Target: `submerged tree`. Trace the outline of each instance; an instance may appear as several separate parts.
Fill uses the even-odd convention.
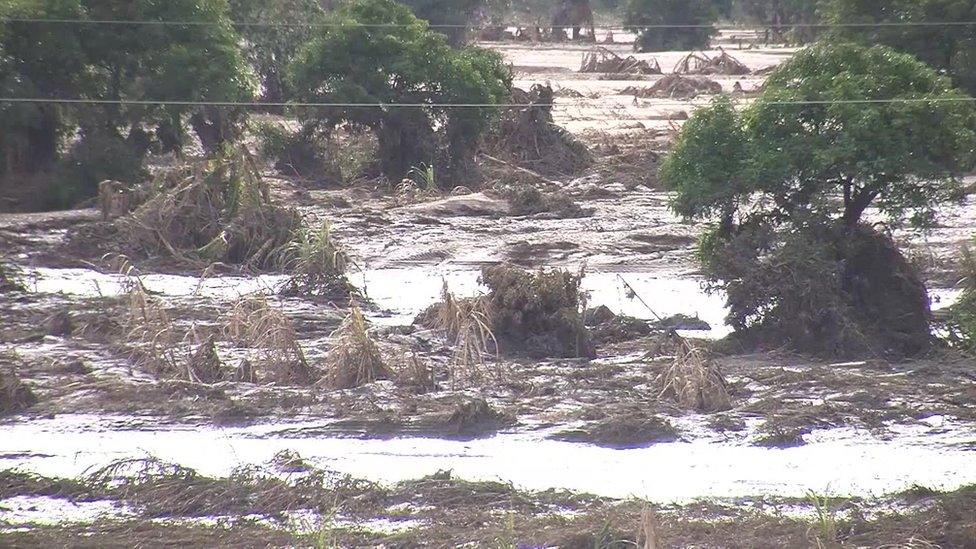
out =
[[[976,93],[976,25],[958,24],[976,20],[976,3],[972,0],[890,0],[882,2],[875,0],[822,0],[821,8],[828,23],[861,24],[866,26],[847,26],[835,28],[831,31],[836,38],[854,41],[864,44],[882,44],[911,54],[939,70],[949,74],[956,84],[971,94]],[[914,25],[901,25],[897,23],[914,23]]]
[[[922,227],[933,220],[937,207],[956,197],[959,172],[972,165],[976,143],[974,111],[966,96],[921,62],[887,48],[844,45],[818,45],[799,53],[770,77],[760,98],[739,114],[727,100],[721,100],[692,117],[661,169],[662,180],[677,192],[673,208],[687,218],[719,221],[699,250],[708,276],[728,295],[733,327],[761,338],[784,340],[803,350],[842,354],[867,352],[909,354],[922,350],[928,343],[928,302],[924,286],[892,241],[864,222],[867,209],[873,207],[893,225],[907,220]]]
[[[639,51],[655,51],[697,49],[706,48],[715,30],[711,25],[718,19],[718,11],[710,0],[628,0],[625,12],[625,24],[639,34],[635,47]]]
[[[302,110],[304,123],[330,129],[343,123],[369,128],[378,138],[381,169],[391,180],[400,181],[413,167],[434,166],[449,177],[438,179],[449,182],[468,167],[480,137],[498,110],[493,106],[502,102],[508,97],[511,75],[498,54],[477,48],[452,49],[442,35],[431,31],[405,7],[391,0],[355,0],[340,7],[329,19],[330,25],[305,48],[289,68],[290,82],[301,101],[338,104],[334,107]],[[383,106],[365,108],[359,104]]]
[[[154,142],[171,149],[180,146],[186,116],[206,148],[213,148],[232,135],[243,113],[192,105],[196,102],[234,102],[250,99],[253,85],[228,15],[226,0],[173,0],[166,2],[147,0],[40,0],[7,3],[2,15],[24,19],[186,21],[187,25],[144,25],[66,24],[58,22],[7,21],[0,32],[0,81],[4,95],[49,99],[88,99],[109,101],[104,104],[67,107],[41,103],[0,105],[2,131],[0,158],[6,173],[33,174],[52,169],[60,157],[63,138],[77,132],[80,136],[63,173],[55,174],[65,183],[57,187],[82,196],[92,194],[99,178],[128,176]],[[115,174],[111,169],[117,162],[128,167]],[[150,102],[141,104],[117,104],[113,101]]]

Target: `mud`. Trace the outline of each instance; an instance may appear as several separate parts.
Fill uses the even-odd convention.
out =
[[[0,216],[0,261],[21,271],[25,289],[0,292],[0,374],[16,376],[37,400],[0,421],[0,546],[65,545],[82,538],[91,546],[175,544],[218,546],[264,545],[513,546],[593,547],[595,541],[636,541],[646,500],[655,503],[664,546],[817,546],[816,508],[807,492],[833,493],[836,534],[820,543],[858,546],[919,541],[959,547],[973,538],[973,451],[976,446],[976,383],[971,360],[942,350],[914,360],[831,363],[770,348],[747,354],[726,339],[724,297],[704,291],[693,254],[703,227],[680,222],[668,209],[669,194],[656,183],[656,166],[685,118],[708,99],[638,98],[622,94],[627,87],[653,87],[689,52],[635,54],[640,61],[655,58],[666,74],[613,77],[577,72],[587,44],[492,43],[516,68],[516,86],[551,83],[555,91],[554,121],[586,142],[594,162],[580,174],[532,184],[577,206],[585,217],[520,210],[494,187],[408,196],[367,184],[321,190],[267,171],[274,197],[314,221],[328,219],[354,261],[349,279],[361,292],[367,329],[392,376],[346,390],[261,376],[230,377],[210,384],[164,376],[141,361],[126,325],[129,282],[100,238],[107,231],[95,210]],[[585,323],[596,347],[593,360],[486,357],[487,367],[500,375],[460,388],[451,383],[453,348],[441,333],[413,323],[418,314],[439,300],[444,283],[460,298],[488,292],[478,281],[482,267],[504,263],[578,271],[584,264]],[[219,266],[202,272],[156,257],[133,262],[148,295],[168,319],[181,354],[210,341],[226,372],[270,367],[264,352],[226,335],[226,319],[240,299],[259,292],[287,320],[313,373],[321,375],[348,311],[345,303],[276,295],[286,273]],[[959,247],[976,231],[976,201],[945,207],[939,226],[926,234],[899,228],[894,237],[924,269],[935,309],[946,308],[957,295]],[[682,409],[657,381],[675,360],[669,332],[676,331],[708,352],[727,382],[732,409],[708,414]],[[145,459],[149,454],[181,466],[179,478],[144,478],[144,485],[93,486],[87,475],[120,459]],[[709,75],[726,92],[759,88],[765,69],[789,58],[790,48],[735,49],[738,39],[723,34],[725,48],[754,73],[740,76]],[[193,510],[155,505],[149,495],[207,503]],[[289,474],[270,462],[276,453],[299,451]],[[327,488],[302,484],[310,470],[328,472]],[[612,50],[626,58],[630,47],[618,35]],[[932,486],[930,494],[903,493],[914,484]],[[237,467],[252,468],[251,476],[234,475]],[[271,493],[262,508],[252,498]]]

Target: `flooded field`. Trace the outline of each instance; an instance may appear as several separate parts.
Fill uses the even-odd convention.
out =
[[[554,120],[595,150],[595,164],[581,176],[552,181],[581,208],[569,217],[551,212],[521,214],[501,195],[461,189],[449,194],[407,197],[378,188],[310,188],[268,172],[274,196],[314,220],[327,220],[352,260],[349,275],[370,334],[389,370],[357,387],[341,388],[301,377],[329,362],[350,314],[349,301],[283,294],[289,273],[218,266],[197,270],[158,257],[121,259],[96,239],[104,224],[95,209],[46,214],[0,214],[0,258],[20,271],[24,290],[0,294],[0,373],[14,371],[34,398],[25,409],[0,417],[0,546],[70,546],[82,535],[92,546],[178,544],[253,546],[618,547],[598,540],[632,540],[652,514],[669,546],[817,546],[810,529],[843,522],[849,546],[971,546],[976,537],[976,379],[971,359],[938,351],[912,360],[829,361],[771,348],[743,350],[729,343],[725,294],[709,290],[698,270],[694,251],[704,228],[677,219],[655,174],[683,120],[710,97],[639,98],[624,89],[651,86],[662,76],[606,79],[578,71],[586,45],[487,43],[513,65],[517,87],[550,83],[557,92]],[[424,317],[448,292],[460,300],[489,293],[483,268],[505,263],[533,269],[560,267],[580,274],[593,352],[566,359],[479,352],[470,377],[457,381],[458,348]],[[976,199],[949,208],[932,231],[895,230],[894,238],[923,261],[933,310],[945,309],[959,296],[959,250],[976,229]],[[670,396],[667,375],[676,355],[675,338],[711,350],[729,400],[712,410],[691,409]],[[737,37],[722,35],[724,45],[754,74],[714,77],[724,92],[749,93],[761,87],[766,70],[796,52],[784,47],[737,49]],[[164,374],[168,365],[144,350],[163,344],[195,360],[210,348],[228,375],[211,381]],[[668,72],[688,51],[638,55]],[[288,335],[282,344],[244,335],[253,324]],[[275,377],[262,366],[303,364],[291,377]],[[632,37],[618,32],[612,51],[630,56]]]

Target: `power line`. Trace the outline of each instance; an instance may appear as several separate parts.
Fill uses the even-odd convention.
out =
[[[67,98],[0,97],[0,103],[17,104],[111,105],[118,106],[196,106],[260,108],[377,108],[381,109],[400,108],[519,108],[535,107],[556,108],[562,106],[557,103],[543,104],[501,103],[497,104],[487,103],[365,103],[289,102],[223,101],[164,100],[143,100]],[[858,104],[882,104],[905,103],[909,104],[930,103],[953,103],[976,102],[976,98],[967,96],[950,97],[870,99],[805,100],[789,101],[762,101],[767,105],[794,105],[801,106]],[[656,106],[694,106],[693,101],[665,100],[654,101]],[[588,105],[571,105],[577,108],[588,108]],[[607,107],[625,109],[626,105]],[[626,97],[630,94],[618,94]]]
[[[335,28],[347,26],[369,28],[398,28],[413,26],[405,23],[314,22],[295,23],[250,21],[201,21],[179,20],[127,20],[0,17],[0,22],[9,23],[76,25],[119,25],[142,26],[220,26],[228,24],[240,27],[307,28]],[[594,29],[609,30],[654,29],[706,29],[711,28],[725,30],[755,30],[769,28],[864,28],[887,27],[976,27],[976,21],[881,21],[883,22],[815,23],[760,24],[749,26],[702,24],[664,24],[595,26]],[[429,23],[428,28],[469,29],[483,28],[485,25],[463,24]],[[577,26],[542,26],[548,29],[566,30],[587,27],[584,25]],[[492,27],[515,28],[527,26],[539,26],[513,23],[492,26]]]

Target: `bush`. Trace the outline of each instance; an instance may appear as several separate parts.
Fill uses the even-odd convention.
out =
[[[63,208],[75,206],[81,201],[97,194],[99,182],[109,180],[118,181],[132,185],[142,182],[148,174],[143,166],[143,156],[134,149],[132,145],[121,138],[103,133],[85,134],[58,164],[51,175],[45,207],[52,208]]]
[[[834,357],[853,356],[911,356],[925,350],[931,342],[929,327],[929,300],[924,285],[913,268],[899,252],[891,239],[864,225],[853,229],[833,224],[776,230],[767,226],[741,230],[732,238],[714,240],[705,254],[704,273],[726,292],[730,313],[728,321],[742,339],[755,346],[770,348],[788,343],[793,350]]]
[[[655,26],[666,25],[711,25],[717,21],[718,13],[710,0],[629,0],[625,12],[625,23],[629,29],[639,34],[635,46],[636,50],[643,52],[677,50],[704,49],[708,47],[711,36],[715,34],[716,29],[709,27],[660,28]]]
[[[508,354],[524,354],[534,358],[595,357],[595,350],[588,331],[584,326],[582,314],[584,300],[579,288],[583,275],[560,270],[540,271],[534,274],[512,266],[503,265],[485,268],[480,281],[490,289],[486,297],[492,331],[501,352]]]
[[[968,247],[964,252],[965,284],[963,292],[959,300],[950,310],[949,333],[949,343],[969,353],[976,353],[976,257]]]
[[[326,109],[301,109],[304,124],[332,129],[343,123],[370,129],[377,136],[381,170],[391,181],[400,182],[414,166],[434,165],[444,187],[453,186],[472,166],[473,155],[483,134],[498,111],[490,105],[505,102],[512,78],[499,54],[476,48],[452,49],[443,36],[432,31],[405,7],[391,0],[354,0],[344,4],[329,17],[330,25],[309,44],[289,67],[289,80],[298,98],[306,102],[386,104],[406,104],[412,106],[384,108],[338,107]],[[472,108],[444,107],[453,104],[478,105]]]

